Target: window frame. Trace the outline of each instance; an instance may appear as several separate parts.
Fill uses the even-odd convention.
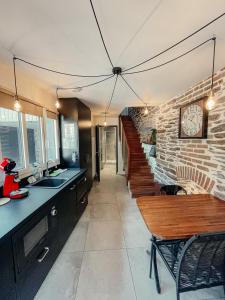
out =
[[[23,178],[32,175],[33,168],[32,167],[29,162],[28,138],[27,135],[26,117],[25,115],[27,114],[32,115],[36,115],[25,111],[23,112],[18,112],[18,118],[20,119],[21,133],[22,154],[23,156],[24,167],[20,169],[18,169],[19,178]],[[43,156],[42,162],[40,165],[43,171],[47,169],[47,137],[46,131],[47,117],[47,109],[43,108],[43,113],[39,120],[40,120],[41,143],[42,147],[42,158]],[[48,167],[54,167],[60,164],[60,158],[59,145],[60,141],[59,130],[59,123],[58,116],[55,120],[55,133],[56,155],[56,159],[53,161],[49,162],[49,166]],[[2,183],[0,180],[0,187]],[[2,107],[1,104],[0,107]]]

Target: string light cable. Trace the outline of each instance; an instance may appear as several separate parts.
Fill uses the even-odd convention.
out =
[[[108,58],[110,63],[113,68],[114,66],[113,64],[107,48],[106,45],[105,41],[104,40],[102,32],[98,21],[97,16],[95,11],[94,6],[92,2],[92,0],[90,0],[90,4],[91,4],[92,11],[94,15],[95,20],[100,34],[103,45]]]
[[[105,114],[107,114],[109,109],[111,105],[115,90],[118,79],[118,75],[117,73],[113,88],[111,96],[108,104],[105,110]]]
[[[198,33],[212,24],[217,21],[221,18],[225,16],[225,12],[224,12],[212,20],[201,27],[185,37],[169,47],[155,55],[143,61],[142,62],[135,65],[124,70],[124,72],[128,71],[144,64],[152,60],[165,53],[169,51],[175,47],[182,43],[188,39],[192,37]]]
[[[21,110],[21,106],[18,96],[17,78],[16,73],[16,61],[14,56],[13,58],[13,69],[14,79],[15,95],[14,109],[17,111],[20,111]]]
[[[96,85],[103,82],[108,80],[114,77],[115,76],[114,74],[109,76],[108,77],[96,82],[89,84],[81,86],[73,87],[59,87],[58,90],[73,90],[80,89]]]
[[[37,68],[54,73],[66,76],[76,77],[87,78],[102,77],[106,77],[112,75],[110,74],[93,75],[85,75],[75,74],[63,72],[56,70],[55,70],[45,67],[35,64],[31,62],[18,57],[14,56],[14,59],[25,63],[26,64],[30,65],[36,68]]]
[[[145,106],[147,105],[144,101],[135,91],[132,87],[123,76],[122,74],[120,75],[123,80],[129,88],[136,96]]]
[[[165,62],[160,64],[146,69],[130,72],[125,72],[121,74],[126,75],[128,75],[141,73],[153,70],[159,68],[175,61],[187,55],[201,47],[210,41],[214,40],[214,38],[210,38],[187,51],[176,57]]]

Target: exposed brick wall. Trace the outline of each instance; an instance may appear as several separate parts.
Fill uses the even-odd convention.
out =
[[[146,118],[139,114],[139,118],[135,117],[134,111],[131,115],[136,124],[137,129],[142,136],[143,126],[157,128],[157,166],[155,170],[155,177],[157,181],[164,183],[172,183],[177,182],[183,185],[190,193],[209,192],[225,200],[225,68],[216,73],[214,78],[215,82],[214,89],[217,101],[215,108],[209,112],[208,131],[208,139],[190,139],[186,140],[178,139],[179,107],[193,101],[209,93],[210,89],[210,78],[206,79],[195,85],[181,95],[175,97],[166,103],[155,108],[151,108],[149,116]]]

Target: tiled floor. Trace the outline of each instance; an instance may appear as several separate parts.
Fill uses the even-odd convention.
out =
[[[159,272],[162,292],[159,296],[156,292],[154,280],[148,278],[149,268],[149,258],[145,251],[148,248],[150,235],[143,221],[136,204],[135,200],[130,198],[126,186],[124,177],[117,175],[112,167],[108,166],[103,170],[101,183],[94,186],[89,197],[89,205],[70,237],[34,300],[142,300],[175,300],[175,285],[171,277],[160,260],[158,261],[159,267]],[[215,288],[194,292],[185,293],[181,295],[181,300],[220,299],[224,298],[223,288]]]

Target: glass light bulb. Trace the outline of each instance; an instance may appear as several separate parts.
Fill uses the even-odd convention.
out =
[[[21,105],[19,100],[17,99],[16,99],[14,104],[14,108],[16,111],[20,111],[21,109]]]
[[[61,106],[58,100],[57,100],[55,104],[55,105],[58,110]]]
[[[104,124],[105,127],[107,124],[107,122],[105,120],[103,124]]]
[[[144,111],[144,115],[148,115],[149,112],[147,106]]]
[[[210,111],[211,110],[215,107],[215,98],[213,93],[211,92],[206,103],[206,109]]]

